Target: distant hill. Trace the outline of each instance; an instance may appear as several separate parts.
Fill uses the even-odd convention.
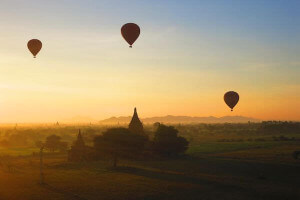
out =
[[[145,124],[150,123],[160,122],[163,123],[244,123],[249,121],[254,122],[260,122],[260,120],[258,119],[240,116],[234,116],[214,117],[213,116],[207,117],[199,117],[181,116],[177,116],[167,115],[169,116],[157,117],[144,118],[140,120]],[[131,116],[125,117],[126,116],[123,116],[119,117],[113,117],[106,119],[100,121],[100,123],[105,124],[118,124],[118,123],[122,124],[129,123],[131,119]]]

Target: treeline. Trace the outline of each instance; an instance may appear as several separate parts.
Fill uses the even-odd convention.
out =
[[[229,134],[242,135],[253,135],[276,134],[282,134],[282,135],[291,133],[296,134],[300,134],[300,122],[275,121],[264,121],[260,123],[251,123],[253,122],[245,123],[235,123],[213,124],[178,124],[174,126],[179,130],[180,134],[187,135],[191,134],[196,135],[194,134],[201,135],[219,135],[226,134],[231,135]]]
[[[94,141],[93,146],[86,145],[80,131],[70,150],[68,156],[69,161],[77,162],[90,161],[102,159],[108,159],[112,161],[114,167],[116,168],[119,158],[134,159],[139,159],[159,157],[176,157],[184,153],[188,148],[189,142],[184,137],[178,136],[178,130],[171,126],[167,126],[160,123],[156,128],[153,139],[149,139],[148,135],[133,133],[127,128],[112,128],[108,129],[100,135],[94,137]]]
[[[266,121],[259,123],[242,123],[236,124],[232,123],[218,124],[177,124],[173,125],[178,131],[179,135],[186,138],[190,143],[198,143],[206,141],[235,140],[249,140],[249,141],[261,138],[265,136],[270,137],[281,137],[276,141],[283,141],[287,138],[291,139],[296,136],[295,141],[299,138],[297,135],[298,133],[300,137],[300,122],[272,121]],[[48,136],[54,134],[60,137],[62,141],[66,142],[70,145],[77,136],[78,129],[81,129],[86,143],[91,146],[94,142],[94,137],[104,132],[113,126],[90,125],[92,126],[58,126],[54,125],[47,127],[5,127],[0,127],[0,147],[35,147],[38,141],[45,141]],[[145,132],[152,141],[156,127],[152,125],[144,125]]]
[[[238,138],[240,139],[233,139],[235,138],[231,139],[230,138],[228,139],[220,139],[216,141],[221,142],[258,142],[275,141],[279,141],[277,142],[286,141],[300,141],[300,138],[290,137],[282,136],[282,135],[280,136],[276,136],[264,138],[252,138],[244,139]]]
[[[261,125],[258,130],[259,132],[272,134],[277,133],[277,134],[292,133],[300,134],[300,122],[296,122],[280,121],[263,121],[261,124]]]
[[[105,126],[59,126],[53,125],[55,126],[45,127],[34,126],[30,127],[16,127],[12,128],[4,127],[0,128],[0,147],[35,147],[38,142],[46,140],[47,137],[51,135],[56,135],[60,137],[64,141],[70,143],[76,138],[76,134],[79,129],[84,129],[84,132],[87,143],[92,143],[94,136],[102,132],[110,127]]]

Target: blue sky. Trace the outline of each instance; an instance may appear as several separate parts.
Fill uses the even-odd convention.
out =
[[[300,82],[298,77],[300,73],[300,1],[260,0],[238,1],[230,0],[202,1],[198,0],[180,1],[137,0],[127,1],[109,0],[105,1],[87,0],[83,1],[69,0],[31,0],[25,1],[1,0],[0,13],[1,28],[0,33],[0,89],[3,111],[0,115],[0,121],[26,120],[28,115],[32,116],[32,121],[40,120],[39,111],[55,102],[54,106],[44,111],[49,116],[42,119],[48,121],[68,118],[77,115],[81,115],[97,118],[107,117],[111,115],[125,115],[130,112],[134,106],[142,107],[144,116],[171,114],[202,116],[212,115],[219,116],[230,114],[222,101],[222,94],[228,90],[237,90],[245,100],[234,114],[251,116],[264,119],[287,119],[300,120],[300,109],[283,109],[282,105],[287,103],[300,108]],[[141,33],[132,50],[128,52],[127,45],[120,36],[120,27],[126,22],[136,22],[141,28]],[[36,63],[29,60],[30,56],[25,48],[27,40],[38,37],[44,43]],[[78,101],[73,107],[65,102],[77,97]],[[52,109],[60,109],[65,115],[58,116]],[[30,96],[27,103],[21,102],[26,94]],[[16,113],[21,113],[19,119],[15,117]],[[154,108],[159,102],[160,108]],[[124,102],[120,104],[116,99]]]

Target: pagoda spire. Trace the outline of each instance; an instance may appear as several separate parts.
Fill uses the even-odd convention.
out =
[[[139,134],[143,134],[144,132],[143,125],[138,116],[136,106],[134,109],[134,113],[130,123],[129,125],[129,129],[132,133]]]
[[[81,129],[79,129],[76,142],[75,140],[73,144],[71,147],[71,148],[68,153],[68,160],[71,161],[83,161],[87,159],[87,145],[86,147],[81,133]]]
[[[135,106],[134,111],[133,118],[138,118],[137,110]]]
[[[75,144],[77,146],[81,146],[79,147],[84,146],[85,146],[83,138],[81,134],[81,129],[79,129],[77,137],[77,141],[76,139]]]

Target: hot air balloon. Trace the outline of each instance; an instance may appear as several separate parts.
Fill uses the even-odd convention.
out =
[[[37,54],[38,54],[42,47],[42,42],[40,40],[36,39],[31,39],[33,40],[28,41],[27,46],[30,52],[33,54],[33,55],[35,59]]]
[[[231,111],[233,111],[233,109],[238,102],[239,101],[239,97],[238,93],[237,93],[233,91],[228,91],[230,92],[225,93],[224,98],[225,103],[231,108]]]
[[[128,24],[124,24],[121,29],[121,33],[123,37],[127,42],[130,46],[128,47],[132,48],[133,43],[136,41],[140,34],[140,29],[138,25],[134,23],[126,23]]]

